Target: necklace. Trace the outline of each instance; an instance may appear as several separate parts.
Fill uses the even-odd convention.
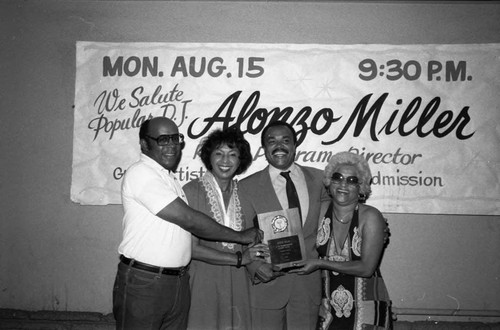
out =
[[[345,218],[350,214],[348,213],[341,218],[339,219],[337,215],[336,214],[335,210],[333,210],[333,213],[336,220],[343,224],[346,224],[350,221],[344,221],[344,217]]]
[[[352,213],[348,213],[343,216],[344,217],[338,218],[338,216],[336,214],[335,210],[336,209],[332,208],[333,213],[336,220],[343,224],[345,224],[349,223],[352,218],[346,221],[343,220],[350,214]],[[357,209],[358,205],[356,205],[355,209]]]

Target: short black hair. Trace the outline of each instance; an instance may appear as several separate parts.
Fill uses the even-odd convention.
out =
[[[146,153],[147,151],[146,147],[142,144],[141,140],[145,140],[145,142],[147,146],[147,148],[151,148],[151,141],[150,141],[147,139],[146,138],[148,134],[149,130],[150,123],[152,118],[150,118],[146,120],[140,125],[139,134],[139,141],[142,153]]]
[[[270,128],[280,126],[284,126],[286,127],[292,132],[294,143],[297,147],[297,134],[295,130],[292,125],[284,121],[278,120],[276,121],[271,121],[263,130],[261,136],[261,146],[264,147],[265,135]]]
[[[139,139],[145,139],[147,134],[149,131],[149,126],[152,118],[148,118],[150,119],[146,119],[141,125],[139,131]]]
[[[246,171],[250,166],[252,162],[252,157],[250,144],[244,137],[243,133],[238,129],[234,127],[230,127],[224,130],[218,129],[211,132],[201,143],[201,147],[199,151],[199,155],[202,162],[210,173],[213,170],[210,159],[211,155],[214,150],[222,145],[226,145],[231,148],[235,148],[239,150],[240,156],[240,164],[235,173],[235,176]]]

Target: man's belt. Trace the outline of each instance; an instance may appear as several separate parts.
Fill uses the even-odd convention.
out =
[[[128,258],[122,255],[120,257],[121,262],[127,265],[130,265],[130,267],[149,272],[167,275],[182,276],[187,272],[188,268],[187,266],[183,267],[175,268],[171,268],[159,267],[140,262],[136,260]]]

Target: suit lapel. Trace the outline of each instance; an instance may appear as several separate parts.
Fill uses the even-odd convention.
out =
[[[276,210],[281,209],[281,205],[278,198],[271,181],[271,178],[269,172],[269,166],[262,170],[258,182],[260,190],[259,189],[258,193],[262,198],[260,199],[264,206],[263,208],[266,212],[270,212]]]
[[[316,232],[318,220],[316,215],[318,211],[314,209],[318,206],[314,200],[318,198],[316,190],[318,189],[316,186],[317,183],[313,175],[305,168],[299,165],[299,166],[303,173],[305,178],[308,192],[309,200],[309,208],[308,213],[303,226],[303,230],[304,236],[306,236],[314,232]]]

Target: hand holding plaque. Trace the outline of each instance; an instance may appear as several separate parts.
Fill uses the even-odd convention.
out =
[[[306,260],[305,251],[305,247],[302,229],[302,225],[299,213],[298,208],[288,209],[259,214],[258,215],[259,228],[264,232],[264,242],[269,246],[270,256],[265,260],[283,269],[292,267],[294,263]]]

